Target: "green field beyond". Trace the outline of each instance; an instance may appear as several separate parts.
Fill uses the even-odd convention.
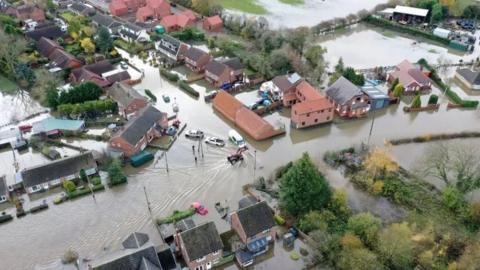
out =
[[[219,3],[226,9],[236,10],[241,11],[247,13],[262,15],[267,13],[267,10],[262,6],[258,4],[256,0],[218,0]],[[281,1],[291,2],[304,1],[302,0],[283,0]]]
[[[278,0],[281,2],[287,4],[296,5],[300,5],[305,3],[305,1],[303,0]]]

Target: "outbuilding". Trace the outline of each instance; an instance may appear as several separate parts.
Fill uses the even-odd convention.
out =
[[[372,86],[366,86],[368,87],[363,87],[362,90],[369,98],[370,102],[370,107],[372,110],[381,109],[388,107],[390,103],[390,97],[386,94],[377,88]]]

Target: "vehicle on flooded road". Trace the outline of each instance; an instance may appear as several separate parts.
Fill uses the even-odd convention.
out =
[[[244,138],[235,130],[230,130],[229,133],[229,137],[230,141],[240,148],[242,148],[246,146],[246,144]]]
[[[200,130],[188,130],[185,135],[188,138],[196,139],[200,139],[204,138],[204,132]]]
[[[225,146],[225,141],[222,139],[215,137],[207,137],[205,141],[206,144],[222,147]]]

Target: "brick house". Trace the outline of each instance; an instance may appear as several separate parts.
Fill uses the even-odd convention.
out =
[[[199,73],[204,71],[205,70],[205,66],[210,62],[211,58],[211,56],[207,53],[199,49],[192,46],[186,51],[185,56],[185,63],[188,68],[195,72]]]
[[[270,243],[274,241],[276,232],[275,223],[272,210],[267,204],[266,202],[262,201],[238,210],[231,214],[231,224],[232,228],[238,235],[241,241],[246,246],[236,253],[237,260],[243,265],[246,263],[245,258],[250,257],[245,253],[249,253],[252,258],[261,255],[268,251]],[[251,259],[246,261],[253,263]]]
[[[187,27],[192,26],[194,26],[194,20],[192,20],[189,16],[182,14],[176,14],[174,15],[170,15],[166,16],[161,19],[160,24],[164,27],[166,32],[168,33],[177,31],[181,31]]]
[[[333,84],[327,89],[327,96],[334,104],[335,110],[340,116],[345,117],[353,118],[354,117],[361,117],[365,115],[370,109],[370,101],[368,96],[358,87],[342,76]]]
[[[220,16],[216,15],[217,16],[208,17],[204,19],[203,24],[203,29],[207,31],[214,32],[219,32],[222,30],[223,26],[223,22]]]
[[[284,107],[290,107],[296,103],[297,101],[296,86],[304,80],[296,73],[293,74],[277,76],[272,80],[273,85],[276,89],[274,91],[281,92],[283,97],[282,99]]]
[[[185,54],[189,47],[188,45],[168,35],[162,35],[159,40],[155,43],[155,47],[157,51],[161,53],[167,61],[176,64],[181,62],[184,60]]]
[[[118,132],[110,139],[109,146],[112,150],[123,153],[126,157],[130,157],[140,152],[145,149],[148,143],[161,136],[164,129],[168,128],[168,119],[167,114],[158,110],[150,105],[138,111],[136,115]]]
[[[109,9],[110,13],[114,16],[122,16],[128,14],[129,10],[129,9],[124,0],[112,0],[109,5]]]
[[[405,94],[418,93],[418,92],[427,91],[431,90],[432,83],[428,76],[423,72],[422,68],[414,65],[407,60],[404,60],[394,68],[396,70],[387,75],[387,81],[392,84],[397,78],[400,84],[405,88]]]
[[[177,234],[175,239],[176,243],[179,248],[185,262],[190,270],[205,270],[212,269],[215,264],[223,257],[223,245],[215,225],[213,222],[208,222]]]
[[[104,88],[109,86],[113,83],[101,75],[107,74],[115,69],[113,65],[107,60],[103,60],[98,62],[75,69],[70,73],[69,80],[72,84],[78,84],[85,81],[91,81],[98,85],[99,87]]]
[[[117,102],[118,106],[118,111],[120,115],[127,119],[131,117],[135,113],[140,110],[144,108],[148,105],[147,99],[141,95],[134,89],[131,86],[124,83],[116,82],[107,90],[108,96],[110,96],[113,100]]]
[[[21,21],[24,22],[28,20],[32,20],[37,22],[40,23],[45,22],[46,19],[44,11],[39,7],[36,5],[27,4],[16,7],[16,8],[12,7],[8,8],[6,12],[8,15],[12,16]]]
[[[235,82],[243,79],[244,65],[240,61],[240,59],[235,57],[221,62],[216,60],[213,60],[208,63],[205,68],[205,79],[217,87],[221,87],[223,85]]]
[[[54,41],[44,37],[42,37],[37,43],[37,49],[40,54],[44,57],[49,58],[51,67],[58,67],[62,69],[66,69],[67,68],[72,69],[80,67],[84,64],[72,55],[64,50],[58,43]]]

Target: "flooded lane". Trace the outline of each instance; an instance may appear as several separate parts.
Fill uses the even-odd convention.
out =
[[[347,147],[367,141],[372,117],[350,121],[336,120],[336,123],[303,130],[290,130],[288,109],[266,116],[268,121],[278,121],[284,123],[287,130],[286,135],[262,142],[255,142],[246,137],[251,148],[244,163],[231,167],[226,160],[226,156],[235,149],[231,146],[224,148],[204,147],[204,157],[195,165],[191,147],[196,143],[181,136],[168,153],[170,173],[166,172],[164,158],[139,169],[128,168],[130,184],[98,193],[96,203],[88,196],[57,206],[53,206],[47,211],[25,217],[0,226],[0,237],[5,245],[0,245],[0,260],[11,269],[31,269],[33,265],[57,259],[68,248],[74,248],[83,256],[90,257],[114,246],[131,232],[151,228],[151,218],[147,210],[143,187],[147,189],[154,217],[187,207],[194,201],[202,201],[210,210],[210,214],[196,221],[215,220],[220,231],[228,230],[228,226],[214,210],[214,203],[227,200],[231,209],[236,209],[238,199],[242,197],[242,186],[252,181],[254,164],[253,149],[257,149],[257,176],[269,176],[275,168],[301,156],[303,152],[309,152],[325,172],[332,186],[347,189],[350,205],[358,211],[371,211],[387,220],[395,220],[402,213],[387,201],[378,201],[355,189],[335,171],[328,171],[322,164],[321,160],[325,151]],[[445,105],[446,100],[442,98],[442,107],[438,112],[405,114],[402,109],[403,103],[377,113],[371,143],[383,146],[385,139],[440,133],[450,133],[468,130],[479,131],[480,111],[446,110]],[[178,114],[180,120],[187,123],[187,128],[200,128],[208,134],[226,138],[228,131],[234,127],[212,111],[211,104],[205,104],[203,97],[206,90],[201,86],[196,86],[202,97],[194,99],[170,83],[161,78],[157,69],[146,65],[136,57],[130,61],[145,71],[146,77],[141,84],[134,87],[140,90],[149,89],[158,97],[157,107],[170,113],[175,99],[181,108]],[[171,103],[165,103],[161,98],[161,94],[168,94],[171,98]],[[2,163],[9,160],[0,153]]]

